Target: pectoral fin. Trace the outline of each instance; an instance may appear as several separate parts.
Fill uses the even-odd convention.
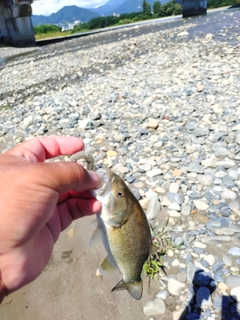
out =
[[[97,228],[98,224],[97,219],[93,219],[91,222],[90,220],[89,227],[93,228]]]
[[[100,274],[103,275],[109,276],[110,275],[114,274],[116,272],[117,268],[109,259],[109,257],[107,256],[102,263],[98,270],[99,270]]]
[[[126,290],[127,290],[132,297],[137,300],[140,300],[142,296],[143,288],[143,284],[141,279],[138,283],[137,281],[125,283],[122,279],[111,291]]]
[[[94,246],[101,241],[101,232],[99,227],[97,227],[94,231],[90,239],[89,243],[89,247],[93,247]]]

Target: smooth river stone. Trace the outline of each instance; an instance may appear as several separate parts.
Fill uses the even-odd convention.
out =
[[[234,230],[227,228],[223,228],[215,230],[215,234],[218,235],[229,235],[229,236],[234,234],[235,233]]]
[[[202,174],[204,173],[204,169],[200,164],[196,163],[192,163],[186,168],[187,172],[193,173]]]
[[[240,255],[240,248],[236,247],[233,247],[229,249],[228,253],[235,257],[239,257]]]
[[[160,298],[158,298],[153,301],[149,301],[144,307],[143,310],[145,315],[148,316],[153,316],[155,315],[164,314],[166,310],[165,302]]]
[[[149,171],[145,174],[150,178],[151,178],[161,174],[162,172],[162,170],[160,169],[153,169]]]
[[[153,195],[150,200],[146,213],[146,215],[148,220],[152,220],[156,218],[160,212],[161,206],[161,204],[159,200],[157,195]]]
[[[198,210],[204,211],[208,209],[209,207],[209,205],[205,202],[201,200],[197,199],[193,201],[194,203],[194,204]]]
[[[231,275],[227,277],[226,276],[225,283],[230,287],[240,287],[240,275]]]
[[[221,197],[224,199],[228,199],[233,200],[237,198],[237,197],[236,193],[230,190],[226,190],[221,193]]]
[[[225,265],[229,267],[233,266],[232,265],[232,260],[229,256],[225,255],[223,255],[222,259]]]
[[[171,294],[175,296],[179,296],[179,295],[181,291],[185,286],[183,283],[173,278],[170,278],[168,282],[168,290]]]
[[[206,236],[208,237],[203,237],[199,240],[201,240],[201,242],[208,244],[225,243],[229,242],[231,241],[231,237],[229,236]]]
[[[230,160],[221,160],[216,162],[216,166],[221,166],[225,168],[226,169],[230,168],[235,166],[235,161],[228,159]]]
[[[177,183],[171,183],[169,187],[169,192],[178,193],[179,188],[179,184]]]

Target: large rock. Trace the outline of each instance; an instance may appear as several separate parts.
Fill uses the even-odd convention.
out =
[[[144,306],[143,310],[145,315],[148,316],[152,316],[164,314],[166,310],[165,302],[160,298],[158,298],[153,301],[150,301]]]
[[[172,295],[177,296],[179,295],[181,291],[185,286],[183,283],[173,278],[170,278],[168,282],[168,289],[169,291]]]
[[[161,204],[159,200],[157,195],[153,195],[150,200],[146,213],[147,218],[148,220],[152,220],[156,218],[160,212],[161,208]]]

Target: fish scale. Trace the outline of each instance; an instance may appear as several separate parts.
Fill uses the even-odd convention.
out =
[[[125,268],[126,263],[134,265],[140,258],[141,254],[141,248],[143,248],[144,262],[146,259],[146,253],[144,247],[145,241],[144,236],[142,237],[142,233],[139,236],[136,232],[137,226],[133,215],[128,219],[127,223],[123,224],[120,228],[110,227],[107,228],[103,227],[102,223],[99,223],[100,227],[102,231],[102,236],[105,247],[110,254],[109,254],[114,261],[116,261],[120,271]],[[139,270],[129,268],[132,274],[134,272],[139,274]],[[140,239],[143,238],[143,241],[138,241],[136,244],[135,237]],[[128,274],[125,270],[125,276]],[[134,225],[131,228],[131,223]],[[98,219],[101,220],[100,216]]]

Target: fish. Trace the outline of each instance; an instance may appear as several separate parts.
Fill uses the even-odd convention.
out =
[[[102,203],[102,208],[101,212],[97,214],[97,226],[90,240],[90,246],[94,245],[101,238],[104,246],[108,254],[102,263],[98,270],[101,275],[109,275],[113,273],[118,269],[122,274],[122,279],[115,285],[111,291],[123,290],[127,290],[132,297],[137,300],[141,299],[143,292],[143,284],[141,276],[143,265],[149,256],[151,248],[152,240],[150,228],[145,213],[140,204],[121,177],[106,167],[104,172],[96,171],[100,175],[102,185],[99,189],[92,191],[93,196]]]

